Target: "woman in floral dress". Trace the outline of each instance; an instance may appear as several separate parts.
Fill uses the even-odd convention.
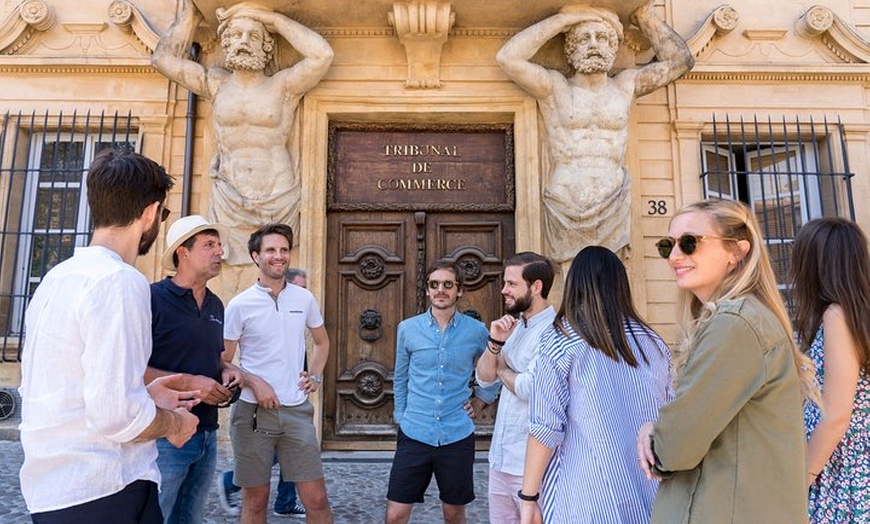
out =
[[[866,238],[857,225],[842,218],[824,218],[808,222],[800,229],[794,244],[791,272],[796,306],[796,327],[801,345],[815,364],[817,379],[821,388],[824,411],[814,402],[808,401],[805,406],[805,421],[808,437],[807,460],[807,483],[809,490],[809,515],[811,523],[870,523],[870,379],[867,374],[870,363],[870,260]]]

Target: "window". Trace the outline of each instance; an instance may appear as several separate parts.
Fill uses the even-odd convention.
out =
[[[714,118],[712,139],[701,144],[702,176],[705,198],[729,198],[743,201],[755,212],[762,229],[779,286],[789,307],[791,303],[788,285],[788,272],[792,244],[799,228],[809,220],[824,216],[847,216],[854,219],[850,180],[853,175],[847,172],[846,149],[841,125],[793,122],[774,125],[771,121],[761,124],[756,119],[750,126],[742,121],[735,125],[727,119],[723,130]]]
[[[88,245],[90,237],[90,218],[87,204],[86,181],[87,168],[96,154],[108,147],[135,149],[137,141],[131,134],[131,118],[115,116],[55,117],[17,114],[12,116],[6,114],[0,134],[0,187],[5,199],[0,206],[2,225],[0,232],[0,360],[15,360],[18,356],[18,344],[24,328],[24,313],[30,298],[46,272],[54,266],[72,255],[76,247]]]

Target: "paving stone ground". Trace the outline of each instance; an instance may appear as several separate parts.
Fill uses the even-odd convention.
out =
[[[325,452],[323,456],[325,481],[336,524],[375,524],[383,522],[386,490],[392,458],[392,452],[367,453],[355,452]],[[16,440],[0,440],[0,483],[4,488],[0,490],[0,524],[23,524],[31,522],[21,495],[18,474],[23,458],[22,445]],[[484,454],[479,453],[475,465],[475,488],[477,499],[467,506],[467,519],[469,523],[488,523],[488,509],[486,501],[488,470]],[[426,495],[426,502],[415,507],[410,521],[415,524],[433,524],[443,522],[434,479]],[[226,516],[218,503],[216,490],[213,483],[207,504],[205,523],[210,524],[236,523],[238,518]],[[228,443],[222,443],[219,448],[218,470],[229,469],[231,465],[231,450]],[[273,524],[297,522],[301,520],[272,516],[270,500],[268,523]],[[277,467],[273,471],[273,497],[277,480]]]

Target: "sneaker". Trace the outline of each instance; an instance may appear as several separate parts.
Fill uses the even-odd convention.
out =
[[[297,502],[293,507],[286,511],[280,511],[276,509],[273,512],[274,515],[282,517],[300,518],[303,519],[306,517],[306,513],[305,509],[302,505]]]
[[[230,483],[230,487],[227,486],[228,482],[227,475],[233,473],[230,471],[220,475],[216,479],[216,483],[218,495],[218,499],[221,506],[225,513],[231,516],[238,516],[240,513],[240,488],[232,489],[236,487]]]

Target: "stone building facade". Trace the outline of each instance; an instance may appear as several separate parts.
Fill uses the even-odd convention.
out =
[[[296,171],[302,194],[293,264],[309,270],[309,285],[325,311],[333,349],[319,414],[325,447],[336,449],[390,447],[391,346],[397,321],[419,309],[422,268],[441,256],[460,260],[473,282],[465,306],[487,320],[499,312],[498,275],[504,255],[525,250],[544,252],[542,193],[548,168],[545,131],[534,99],[510,80],[494,61],[497,50],[516,32],[558,11],[565,2],[422,0],[413,2],[326,0],[319,2],[271,2],[283,13],[323,36],[335,52],[327,74],[300,102],[289,147],[298,153]],[[802,222],[825,213],[851,216],[870,231],[870,0],[820,0],[817,4],[776,0],[692,1],[654,0],[655,11],[687,41],[696,66],[676,82],[636,101],[631,112],[626,162],[631,181],[630,275],[638,308],[670,343],[677,339],[673,307],[676,293],[667,263],[658,257],[654,246],[677,207],[705,196],[736,197],[749,203],[762,217],[778,271],[784,275],[790,240]],[[89,158],[106,143],[123,143],[164,164],[178,182],[167,204],[174,214],[207,213],[211,192],[209,164],[216,151],[212,107],[161,75],[151,66],[151,54],[181,7],[178,0],[0,0],[0,329],[0,388],[17,386],[22,309],[44,270],[87,239],[87,214],[80,177]],[[233,0],[193,0],[205,17],[195,36],[201,65],[221,64],[214,11]],[[226,301],[254,280],[254,266],[227,266],[213,288]],[[652,60],[647,43],[628,27],[615,67],[632,67]],[[541,49],[533,60],[555,69],[568,69],[558,37]],[[152,280],[162,278],[160,239],[152,253],[139,259],[139,268]],[[286,67],[300,58],[286,42],[278,42],[274,67]],[[484,182],[463,194],[465,179]]]

